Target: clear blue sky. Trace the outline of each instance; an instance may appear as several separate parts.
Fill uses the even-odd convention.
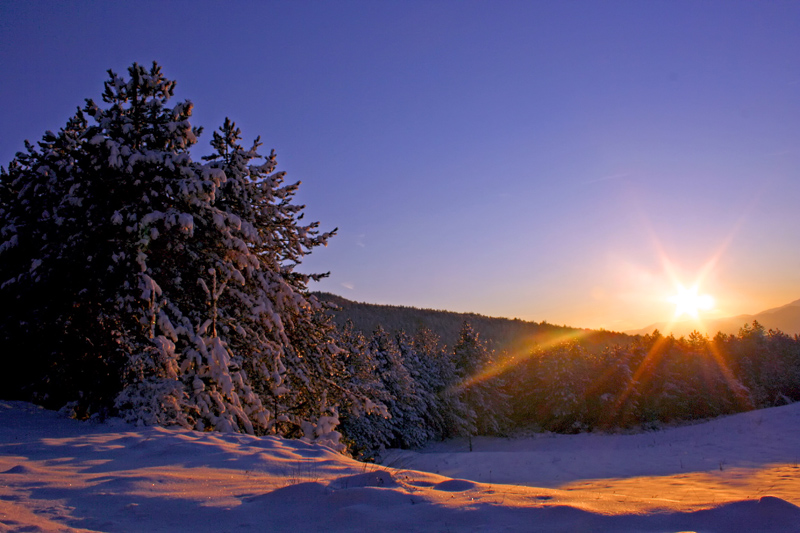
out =
[[[26,138],[35,141],[48,129],[58,130],[86,97],[99,97],[108,67],[122,73],[131,62],[161,62],[168,77],[178,80],[177,98],[195,102],[194,124],[204,126],[203,147],[226,115],[238,122],[248,142],[259,134],[292,180],[303,180],[299,200],[307,205],[307,217],[340,231],[327,249],[315,251],[305,264],[307,271],[331,271],[331,277],[316,287],[360,301],[468,311],[579,326],[629,330],[671,317],[675,279],[689,286],[704,272],[700,289],[717,299],[710,316],[755,312],[800,298],[800,2],[675,1],[339,2],[64,2],[3,0],[0,7],[0,162],[5,166]]]

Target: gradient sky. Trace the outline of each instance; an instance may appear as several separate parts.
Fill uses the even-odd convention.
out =
[[[341,2],[68,2],[0,1],[0,163],[6,166],[27,139],[38,140],[46,129],[58,130],[86,97],[99,98],[108,67],[122,73],[133,62],[160,62],[167,76],[178,81],[176,100],[191,99],[195,103],[194,124],[206,127],[198,156],[207,152],[210,133],[229,115],[242,129],[247,143],[261,134],[265,153],[274,148],[289,179],[303,181],[298,200],[307,205],[307,218],[340,231],[327,248],[315,251],[303,265],[307,271],[332,271],[329,279],[312,287],[359,301],[454,310],[579,326],[624,330],[671,318],[676,281],[689,286],[701,278],[700,289],[717,300],[708,316],[753,313],[800,298],[800,2],[673,1]]]

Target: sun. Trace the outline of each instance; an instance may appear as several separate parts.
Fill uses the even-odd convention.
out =
[[[687,289],[681,285],[677,286],[677,293],[668,300],[676,305],[674,318],[679,318],[686,315],[697,320],[701,311],[711,310],[714,306],[714,301],[713,297],[707,294],[699,294],[699,290],[697,285]]]

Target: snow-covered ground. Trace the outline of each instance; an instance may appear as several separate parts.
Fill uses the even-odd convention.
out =
[[[118,422],[99,424],[77,422],[28,404],[0,401],[0,531],[325,531],[605,531],[800,532],[800,404],[741,414],[695,425],[633,435],[536,435],[515,439],[474,439],[472,453],[464,441],[439,443],[419,452],[391,451],[380,465],[364,465],[317,446],[278,438],[134,427]]]

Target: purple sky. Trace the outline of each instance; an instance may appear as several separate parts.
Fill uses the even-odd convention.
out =
[[[360,301],[467,311],[578,326],[628,330],[671,318],[674,278],[689,286],[705,271],[699,289],[717,300],[709,316],[756,312],[800,297],[800,2],[595,2],[373,2],[5,2],[0,3],[0,163],[6,165],[26,139],[38,140],[46,129],[60,129],[85,97],[98,98],[109,67],[121,73],[133,62],[161,62],[168,77],[178,80],[177,98],[195,102],[194,124],[206,127],[201,153],[226,115],[238,122],[248,143],[258,134],[292,180],[303,180],[299,200],[307,204],[307,217],[341,231],[327,249],[316,251],[304,264],[308,271],[332,271],[330,278],[314,287]]]

